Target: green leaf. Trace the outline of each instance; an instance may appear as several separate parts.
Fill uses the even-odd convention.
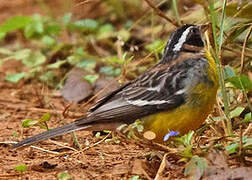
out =
[[[59,174],[57,176],[58,180],[71,180],[72,178],[70,174],[69,175],[68,171],[64,171],[64,172],[57,173]]]
[[[0,40],[2,40],[6,35],[6,33],[4,32],[0,32]]]
[[[226,150],[227,150],[229,154],[231,154],[235,153],[237,148],[239,147],[238,143],[231,143],[230,145],[226,146]]]
[[[29,57],[32,52],[30,49],[24,49],[14,52],[14,54],[9,58],[12,58],[18,60],[23,60]]]
[[[30,38],[36,35],[40,35],[44,33],[44,24],[43,20],[44,21],[42,17],[40,16],[42,15],[36,14],[31,18],[33,19],[31,23],[26,26],[24,30],[24,34],[26,38]]]
[[[67,63],[67,60],[59,60],[55,62],[55,63],[47,65],[47,68],[50,69],[56,69],[60,68],[63,64]]]
[[[105,63],[107,61],[108,62],[120,64],[123,64],[124,60],[123,62],[123,59],[118,59],[118,57],[114,56],[110,56],[112,57],[108,57],[104,59]]]
[[[61,30],[61,26],[59,24],[53,23],[49,23],[51,24],[47,24],[45,27],[45,31],[44,29],[46,35],[50,35],[51,36],[55,35],[59,35],[59,34]]]
[[[193,156],[192,152],[192,148],[191,145],[187,145],[185,149],[180,153],[179,152],[180,156],[181,156],[188,159],[188,158],[192,158]]]
[[[119,68],[114,69],[112,66],[103,66],[105,67],[101,67],[99,70],[100,73],[103,73],[107,75],[108,76],[114,76],[115,77],[120,75],[121,73],[121,69]]]
[[[180,142],[184,145],[187,146],[191,146],[191,142],[194,132],[195,131],[190,131],[190,132],[178,138],[175,138],[176,140]]]
[[[252,90],[252,83],[248,77],[244,75],[238,75],[240,76],[235,76],[227,79],[228,82],[230,82],[238,89]]]
[[[117,77],[118,76],[121,74],[121,69],[120,68],[116,68],[115,67],[113,76]]]
[[[1,37],[2,39],[5,35],[5,34],[13,31],[19,29],[23,28],[32,22],[32,18],[28,16],[16,16],[12,17],[7,20],[2,24],[1,23],[0,28]]]
[[[245,142],[244,143],[243,147],[247,149],[252,149],[252,138],[247,138]]]
[[[96,61],[94,60],[83,60],[76,64],[77,67],[83,68],[87,70],[93,70],[96,66]]]
[[[12,55],[13,53],[13,52],[6,48],[0,48],[0,54],[7,55]]]
[[[62,20],[63,24],[67,24],[71,21],[72,15],[72,13],[66,13],[62,18]]]
[[[196,155],[194,156],[193,156],[186,166],[185,168],[184,175],[186,176],[190,175],[191,179],[200,179],[204,173],[207,167],[207,162],[205,158],[202,158]]]
[[[158,53],[161,53],[163,49],[161,48],[160,47],[164,45],[164,42],[160,40],[155,40],[154,42],[145,46],[146,49],[151,52],[154,51]]]
[[[235,109],[230,112],[230,118],[239,117],[242,112],[243,112],[245,108],[243,107],[236,107]]]
[[[18,165],[14,167],[15,170],[19,172],[23,172],[27,170],[29,168],[24,164],[20,164],[22,165]]]
[[[234,72],[233,68],[227,65],[226,67],[225,65],[224,72],[224,79],[226,80],[227,79],[235,76],[235,72]]]
[[[47,72],[39,77],[39,79],[43,82],[47,83],[48,85],[53,86],[55,85],[55,81],[54,81],[56,76],[55,76],[54,72],[50,71]]]
[[[107,24],[103,25],[99,28],[98,33],[110,32],[114,31],[114,27],[110,24]]]
[[[106,24],[102,26],[101,26],[98,31],[97,37],[95,37],[99,40],[104,39],[110,38],[108,37],[113,37],[115,35],[113,31],[114,31],[114,29],[112,25],[110,24]]]
[[[22,62],[22,63],[28,67],[34,67],[38,66],[42,64],[46,61],[46,57],[39,51],[34,51],[36,52],[32,52],[29,57],[23,59]]]
[[[125,28],[128,29],[131,27],[132,27],[133,23],[134,24],[132,20],[130,20],[126,21],[126,23],[124,25]]]
[[[101,135],[101,132],[97,132],[95,135],[96,138],[99,139]]]
[[[13,137],[16,138],[18,137],[18,135],[17,131],[14,131],[13,133]]]
[[[99,75],[95,74],[97,75],[88,75],[84,76],[84,79],[88,81],[89,83],[93,84],[99,77]]]
[[[22,121],[22,127],[25,128],[33,126],[37,124],[38,122],[38,121],[30,119],[26,119]]]
[[[74,22],[74,23],[69,26],[70,30],[72,29],[73,30],[88,31],[92,31],[96,30],[98,26],[98,22],[92,19],[82,19],[84,20],[79,20]]]
[[[130,178],[128,179],[131,180],[140,180],[140,179],[139,175],[136,175]]]
[[[25,72],[21,72],[21,73],[12,74],[8,74],[5,78],[6,81],[14,83],[18,83],[21,79],[25,78],[27,75]]]
[[[125,43],[131,36],[131,35],[129,31],[125,29],[121,29],[117,34],[120,38],[121,36],[121,38]]]
[[[247,113],[244,118],[241,122],[243,123],[252,122],[252,116],[251,115],[252,113],[250,112],[251,113]]]
[[[41,123],[43,123],[49,120],[50,120],[51,116],[51,114],[49,113],[45,113],[41,118],[39,121]]]
[[[44,36],[43,36],[41,40],[47,45],[51,46],[55,44],[56,42],[56,40],[50,36],[46,35]]]
[[[139,132],[143,132],[144,128],[145,127],[141,124],[140,124],[136,126],[137,128],[138,133]]]

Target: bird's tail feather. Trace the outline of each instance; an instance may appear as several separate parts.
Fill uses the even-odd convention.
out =
[[[38,142],[51,138],[68,133],[76,130],[85,129],[91,126],[87,125],[88,126],[82,125],[78,124],[75,120],[75,122],[70,123],[60,127],[54,128],[56,129],[49,130],[31,137],[27,138],[22,141],[18,143],[13,145],[13,148],[17,148],[32,144]]]

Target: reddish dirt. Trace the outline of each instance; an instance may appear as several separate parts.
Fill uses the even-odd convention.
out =
[[[20,140],[26,137],[34,135],[42,131],[39,127],[26,128],[22,128],[21,121],[27,118],[37,120],[46,112],[49,112],[53,115],[48,124],[49,127],[54,127],[62,125],[63,121],[68,123],[74,119],[67,118],[63,118],[62,113],[67,104],[61,97],[54,96],[58,93],[51,90],[46,90],[46,96],[48,100],[45,106],[38,96],[38,91],[44,92],[41,84],[28,84],[21,82],[17,85],[0,81],[0,118],[1,122],[0,133],[0,159],[1,163],[0,172],[0,178],[13,179],[21,178],[36,179],[43,177],[43,179],[54,179],[58,173],[67,170],[74,179],[102,179],[106,178],[113,179],[127,179],[135,175],[140,175],[144,179],[155,176],[161,162],[163,153],[156,153],[159,155],[153,158],[148,154],[152,151],[150,147],[146,145],[142,145],[134,141],[118,135],[109,136],[104,140],[105,135],[97,138],[90,132],[81,131],[76,133],[80,142],[84,149],[89,146],[90,147],[82,152],[74,145],[73,139],[70,134],[56,138],[55,141],[48,140],[35,145],[36,147],[40,147],[46,150],[50,150],[53,152],[47,152],[30,147],[26,147],[21,149],[12,149],[9,141],[15,141]],[[176,167],[177,171],[170,174],[170,176],[177,177],[182,177],[183,168],[182,164],[177,164],[178,157],[171,155],[171,160],[174,164],[172,168]],[[12,169],[19,164],[23,164],[27,165],[29,169],[22,174]],[[72,112],[72,115],[80,115],[79,110],[78,113]],[[18,138],[14,137],[14,132],[18,133]],[[62,145],[55,144],[56,142]]]
[[[153,179],[156,175],[162,161],[163,156],[165,152],[155,148],[115,134],[108,136],[105,141],[106,134],[99,138],[95,137],[92,132],[80,131],[75,133],[83,147],[84,151],[79,151],[73,140],[71,134],[58,137],[53,140],[42,141],[34,146],[44,148],[39,150],[31,146],[21,149],[12,149],[10,141],[19,141],[26,137],[31,136],[43,131],[40,127],[22,128],[22,120],[27,119],[39,120],[45,112],[49,112],[53,116],[48,123],[49,128],[57,127],[72,121],[87,111],[86,106],[80,105],[71,106],[70,111],[64,118],[62,113],[69,104],[60,96],[58,91],[52,90],[35,81],[22,81],[17,84],[7,83],[4,79],[6,72],[20,72],[23,68],[15,61],[0,67],[0,153],[0,179],[56,179],[59,172],[67,171],[71,175],[73,179],[127,179],[136,175],[139,175],[141,179]],[[207,158],[209,161],[209,173],[202,179],[249,179],[251,176],[251,168],[242,168],[240,162],[233,158],[225,159],[228,156],[220,155],[217,153],[211,152]],[[0,23],[12,15],[29,15],[35,13],[47,13],[39,7],[38,3],[43,1],[17,0],[11,1],[2,1],[0,7]],[[179,157],[173,154],[167,156],[167,165],[162,175],[167,179],[186,179],[183,174],[185,163],[178,163]],[[89,13],[93,9],[91,8],[100,2],[95,0],[93,5],[87,6],[81,5],[74,10],[78,17],[90,15],[90,17],[99,16],[99,14]],[[58,1],[51,1],[45,0],[44,2],[48,4],[54,15],[73,10],[71,9],[58,8],[64,5]],[[23,173],[17,172],[13,168],[21,163],[27,165],[28,170]],[[230,165],[234,168],[238,167],[235,172],[229,167]],[[209,133],[209,138],[214,133]],[[50,153],[45,151],[50,149]],[[154,151],[155,155],[150,154]]]

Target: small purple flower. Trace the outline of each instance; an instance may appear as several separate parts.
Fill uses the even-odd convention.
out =
[[[171,131],[165,135],[163,139],[164,142],[168,140],[170,138],[168,137],[175,136],[180,135],[178,134],[180,133],[175,131]]]

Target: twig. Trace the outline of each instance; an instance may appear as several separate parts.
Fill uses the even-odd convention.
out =
[[[134,142],[134,143],[140,146],[147,145],[147,146],[151,146],[152,150],[153,149],[164,151],[169,153],[167,154],[174,154],[178,152],[179,151],[175,148],[169,148],[168,146],[154,142],[150,141],[146,139],[142,139],[137,137],[136,135],[135,138],[136,139],[130,139],[131,142],[135,141]],[[121,134],[120,131],[119,134]]]
[[[216,97],[217,105],[218,110],[220,114],[222,114],[225,118],[224,118],[221,120],[225,134],[226,136],[228,134],[227,129],[226,122],[225,124],[225,119],[226,117],[227,119],[226,115],[221,108],[221,104],[223,104],[223,103],[219,97]]]
[[[240,73],[242,73],[243,72],[244,64],[245,51],[246,45],[252,31],[252,25],[251,25],[247,33],[244,41],[243,44],[241,56],[241,62]]]
[[[74,8],[77,7],[81,6],[79,5],[84,5],[88,3],[92,2],[92,0],[83,0],[82,2],[78,3],[74,6]]]
[[[163,157],[162,161],[160,165],[157,173],[154,180],[158,180],[162,179],[162,175],[161,177],[163,170],[164,172],[164,170],[166,166],[166,158],[168,154],[167,152]]]
[[[179,25],[175,20],[168,17],[159,9],[149,0],[144,0],[157,14],[158,15],[163,18],[165,19],[172,24],[177,27],[179,27]]]
[[[54,141],[50,139],[49,138],[49,142],[53,143],[54,144],[62,147],[65,148],[72,150],[78,152],[76,151],[79,151],[74,148],[67,146],[56,141]]]
[[[106,140],[109,136],[110,134],[111,136],[111,131],[110,133],[106,135],[103,139],[87,147],[86,147],[79,151],[73,152],[74,153],[71,152],[72,155],[82,153],[87,150],[95,146],[96,146]],[[70,154],[68,153],[60,153],[62,154],[58,154],[61,156],[66,154]]]
[[[43,151],[44,152],[51,153],[52,154],[59,155],[60,153],[48,150],[46,150],[46,149],[35,146],[31,145],[33,146],[30,146],[31,148]]]
[[[33,146],[30,146],[31,148],[43,151],[49,153],[59,155],[60,153],[48,150],[46,150],[46,149],[35,146],[31,145]],[[4,144],[15,144],[18,142],[14,141],[6,141],[4,142],[0,142],[1,145],[1,143]]]
[[[101,143],[107,139],[111,134],[111,131],[110,133],[106,135],[103,139],[95,143],[90,146],[87,147],[82,150],[82,152],[91,148]]]
[[[242,159],[243,152],[242,154],[243,149],[242,151],[243,147],[243,145],[242,138],[243,140],[242,136],[243,138],[242,125],[240,125],[239,128],[240,132],[239,137],[239,142],[240,140],[239,145],[239,155],[242,160],[243,158]]]
[[[149,11],[152,9],[149,9],[145,12],[144,13],[139,19],[134,22],[128,30],[129,31],[131,31],[138,23],[139,25],[139,21],[140,22],[147,17],[149,17],[149,14],[153,12],[154,11]],[[163,0],[157,4],[157,7],[159,7],[164,4],[167,0]]]
[[[232,52],[236,54],[237,56],[242,54],[242,52],[240,50],[239,48],[238,50],[239,46],[237,47],[236,45],[235,47],[233,46],[229,47],[223,47],[224,50],[227,50]],[[250,53],[244,53],[244,56],[249,57],[251,58],[252,56],[252,54]],[[246,47],[245,50],[248,50]]]
[[[66,118],[67,117],[67,113],[72,104],[73,103],[69,103],[65,108],[62,113],[63,117]]]
[[[250,123],[244,132],[244,135],[248,135],[251,134],[252,130],[252,123]]]
[[[16,174],[0,174],[0,178],[3,179],[3,178],[6,179],[4,178],[9,179],[9,177],[17,176],[21,176],[23,174],[19,174],[15,173]]]

